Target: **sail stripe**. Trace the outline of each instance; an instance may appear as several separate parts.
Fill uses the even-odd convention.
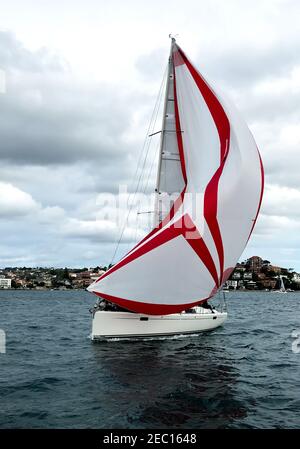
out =
[[[184,65],[185,63],[185,62],[181,55],[179,51],[174,51],[173,54],[173,62],[175,67],[177,67],[181,65]],[[176,47],[179,48],[176,44]]]
[[[186,186],[181,193],[176,199],[173,204],[169,212],[164,218],[158,225],[156,228],[152,229],[152,231],[143,238],[132,250],[127,253],[125,257],[140,246],[147,240],[164,227],[167,223],[171,221],[182,204],[183,203],[184,195],[186,190]]]
[[[217,218],[217,211],[218,189],[218,185],[219,181],[222,171],[223,167],[219,167],[215,174],[207,186],[204,196],[204,216],[214,240],[219,258],[220,276],[220,284],[222,279],[224,268],[224,249],[220,230]]]
[[[207,248],[196,227],[187,213],[170,226],[159,233],[151,239],[131,253],[129,253],[127,257],[122,259],[119,263],[110,268],[109,272],[104,273],[96,282],[101,281],[109,274],[111,274],[118,269],[133,261],[156,248],[165,244],[171,240],[182,235],[197,254],[211,275],[217,286],[218,284],[218,276],[211,256]],[[193,234],[192,238],[187,238],[191,233]]]
[[[213,118],[219,134],[220,140],[220,163],[227,154],[228,152],[228,142],[230,138],[230,126],[228,118],[225,112],[223,107],[214,93],[210,87],[199,73],[193,66],[179,46],[177,46],[178,50],[190,72],[204,99],[208,107]]]
[[[190,62],[180,47],[177,47],[180,54],[189,70],[209,109],[218,131],[220,142],[220,165],[208,184],[205,191],[204,198],[204,216],[208,225],[216,246],[218,254],[220,267],[220,282],[222,281],[224,266],[224,249],[220,230],[217,218],[218,188],[219,180],[221,176],[229,150],[230,132],[230,126],[228,118],[221,104],[216,96],[198,72]]]
[[[215,282],[216,286],[219,286],[218,274],[212,257],[204,241],[195,225],[188,214],[183,217],[185,228],[185,238],[192,248],[196,253],[202,261],[210,273],[213,278]],[[190,235],[190,238],[187,236]]]
[[[142,256],[146,253],[165,243],[179,235],[171,232],[171,228],[166,228],[151,239],[145,242],[144,245],[137,247],[135,251],[128,254],[125,258],[121,259],[119,263],[110,268],[109,273],[107,272],[102,275],[99,280],[103,280],[108,274],[111,274],[118,269],[122,268],[122,267],[136,259]]]
[[[104,299],[114,303],[123,308],[133,312],[145,314],[150,315],[166,315],[170,314],[179,313],[183,311],[201,304],[210,298],[215,294],[215,288],[210,295],[206,298],[202,298],[197,301],[185,304],[175,305],[160,304],[146,303],[122,298],[91,290],[95,294],[100,297]]]
[[[175,70],[174,72],[174,96],[175,116],[176,128],[176,132],[178,147],[180,158],[182,173],[185,184],[186,185],[187,183],[187,179],[185,163],[184,150],[183,146],[182,133],[182,129],[181,129],[179,113],[178,106],[177,90],[176,85],[176,79]]]
[[[133,248],[117,263],[100,276],[95,282],[96,283],[103,279],[110,274],[123,266],[131,261],[126,258],[141,246],[149,239],[152,237],[166,225],[171,221],[182,204],[183,203],[184,195],[186,190],[186,186],[179,196],[175,201],[167,216],[161,221],[157,227],[153,229]]]

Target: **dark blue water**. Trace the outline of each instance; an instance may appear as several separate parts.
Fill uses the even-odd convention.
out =
[[[300,426],[300,354],[292,351],[292,331],[300,328],[300,294],[294,293],[287,294],[238,292],[228,293],[229,319],[222,328],[197,336],[160,340],[124,342],[118,341],[94,344],[89,339],[91,319],[88,309],[95,299],[84,291],[49,292],[27,291],[0,291],[0,328],[6,332],[6,353],[0,355],[0,428],[255,428],[295,428]]]

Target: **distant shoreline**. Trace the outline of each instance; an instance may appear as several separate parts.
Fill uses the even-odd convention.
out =
[[[79,291],[87,291],[87,289],[85,288],[44,288],[40,287],[42,288],[0,288],[0,292],[5,291],[37,291],[35,292],[48,291],[48,292],[55,291],[66,292],[66,291],[70,292]],[[228,293],[247,292],[253,292],[278,293],[283,293],[279,291],[274,289],[275,290],[255,289],[231,289],[229,290],[220,290],[220,292]],[[299,291],[293,290],[292,291],[288,291],[285,293],[296,293]]]

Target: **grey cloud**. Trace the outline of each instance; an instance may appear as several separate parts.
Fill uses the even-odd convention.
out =
[[[292,168],[291,169],[288,177],[286,174],[287,173],[283,171],[281,167],[278,167],[276,171],[275,170],[272,176],[267,176],[266,179],[267,182],[275,182],[278,184],[289,187],[298,188],[299,188],[299,170],[296,166]],[[299,206],[297,205],[293,206],[299,210]],[[288,212],[293,215],[293,209]]]
[[[165,49],[161,48],[158,48],[149,53],[139,56],[136,61],[135,65],[137,69],[144,79],[153,83],[158,79],[162,79],[163,71],[165,67],[166,69],[167,63],[167,59],[168,55],[166,53]]]
[[[277,94],[267,94],[263,92],[257,94],[247,91],[245,91],[238,95],[239,108],[243,113],[246,120],[251,123],[273,122],[273,126],[277,128],[282,124],[288,120],[291,122],[299,121],[300,92],[296,93],[289,92]],[[251,101],[249,101],[249,97],[251,97]]]
[[[103,164],[117,157],[124,160],[131,149],[122,137],[129,124],[134,101],[130,103],[125,93],[117,94],[113,87],[96,83],[85,86],[74,78],[59,64],[55,66],[50,57],[50,61],[38,52],[32,53],[26,50],[10,34],[0,33],[0,65],[7,73],[7,93],[0,96],[0,105],[2,117],[0,125],[0,159],[21,164],[70,164],[78,161],[89,160]]]
[[[26,191],[37,201],[44,207],[49,206],[53,207],[58,206],[64,209],[73,216],[80,215],[81,208],[90,201],[96,201],[97,194],[103,192],[118,193],[119,184],[126,185],[133,174],[130,166],[126,164],[118,164],[114,160],[108,161],[105,167],[99,164],[77,163],[72,165],[48,166],[21,166],[7,163],[0,166],[0,180],[8,183],[12,183],[20,189]]]
[[[92,227],[87,228],[82,225],[83,220],[89,221],[93,219],[91,208],[83,208],[89,201],[93,201],[96,192],[117,192],[119,183],[127,183],[133,177],[138,142],[132,122],[135,111],[144,113],[142,120],[146,120],[145,104],[153,103],[152,90],[161,77],[167,56],[165,50],[158,49],[137,59],[136,66],[145,85],[137,87],[137,94],[126,90],[126,86],[112,86],[88,81],[84,83],[75,79],[65,61],[45,49],[35,52],[27,50],[10,33],[0,33],[0,69],[6,68],[8,93],[0,96],[1,119],[0,124],[0,179],[28,192],[43,209],[38,222],[35,217],[0,223],[0,233],[5,236],[5,242],[1,242],[1,265],[14,262],[8,257],[13,253],[18,264],[25,260],[30,264],[64,266],[82,265],[84,259],[91,265],[110,262],[117,230],[108,231]],[[247,120],[254,124],[254,134],[261,150],[266,171],[267,182],[299,187],[298,167],[300,163],[297,153],[282,142],[276,145],[278,132],[287,121],[296,121],[299,108],[299,96],[254,94],[255,85],[264,80],[285,77],[300,61],[299,44],[283,42],[263,49],[239,47],[227,49],[214,47],[210,54],[202,52],[195,63],[226,92],[232,91]],[[263,212],[247,251],[263,254],[272,261],[276,258],[282,242],[287,248],[292,237],[295,248],[299,246],[293,229],[287,235],[284,223],[274,216],[271,221],[265,213],[272,213],[271,206]],[[281,216],[294,215],[284,208]],[[74,224],[61,232],[64,223]],[[132,238],[128,236],[127,241],[131,242]]]
[[[17,188],[9,183],[4,183],[0,181],[0,219],[14,219],[18,217],[22,217],[36,212],[39,209],[40,205],[33,199],[31,195]]]
[[[0,31],[0,68],[7,70],[19,70],[27,72],[45,72],[52,71],[57,72],[66,69],[68,66],[67,62],[55,54],[51,54],[46,48],[42,48],[36,52],[32,52],[26,49],[15,37],[13,33],[5,31]]]
[[[200,67],[211,77],[221,83],[234,87],[243,87],[251,85],[263,79],[273,79],[287,74],[293,68],[300,64],[300,42],[294,42],[292,46],[290,40],[282,41],[274,41],[272,45],[259,48],[255,47],[240,46],[227,48],[222,47],[219,49],[215,46],[212,52],[200,54],[197,59]]]

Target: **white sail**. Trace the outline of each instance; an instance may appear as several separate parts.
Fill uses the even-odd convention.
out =
[[[172,47],[169,59],[163,118],[161,136],[160,154],[158,166],[158,170],[156,188],[156,199],[154,225],[157,226],[169,211],[172,200],[176,198],[184,188],[185,184],[182,174],[181,163],[177,140],[176,129],[175,104],[174,91],[174,67],[172,53]]]
[[[286,292],[285,286],[284,283],[283,278],[284,277],[280,276],[280,291],[282,292]]]
[[[170,116],[169,125],[175,127],[175,133],[165,133],[163,147],[167,152],[171,146],[180,162],[180,171],[178,176],[179,163],[168,161],[166,167],[173,174],[163,177],[162,160],[159,176],[159,189],[168,193],[173,187],[173,178],[178,178],[175,185],[180,191],[172,208],[155,229],[129,253],[88,288],[91,292],[130,310],[150,314],[168,314],[181,311],[200,303],[213,295],[227,279],[234,268],[250,236],[257,218],[263,194],[263,167],[259,153],[251,133],[233,105],[208,84],[194,67],[180,48],[173,41],[171,74],[173,78],[168,87],[170,98],[174,98],[173,106],[167,104],[170,115],[174,111],[174,118]],[[176,135],[176,142],[171,143],[171,134]],[[164,188],[163,183],[172,178]]]

